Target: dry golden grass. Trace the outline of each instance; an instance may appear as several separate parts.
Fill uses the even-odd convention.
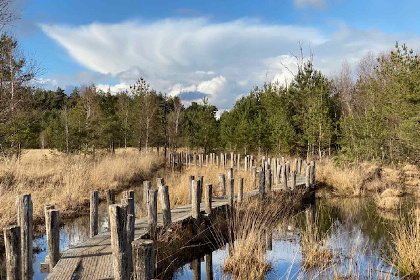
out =
[[[230,249],[229,251],[230,255],[224,262],[223,270],[227,273],[232,275],[234,279],[264,279],[265,275],[271,268],[271,264],[267,261],[266,256],[267,233],[271,232],[294,213],[298,207],[296,202],[302,199],[299,193],[293,195],[282,193],[272,193],[262,201],[258,199],[246,199],[243,203],[236,206],[234,213],[229,222],[229,230],[233,232],[233,236],[229,243]]]
[[[393,189],[401,189],[407,186],[415,186],[417,178],[420,174],[420,171],[414,166],[408,165],[400,167],[386,167],[373,163],[365,163],[349,165],[336,165],[332,160],[327,158],[317,163],[316,174],[317,181],[333,187],[335,194],[341,196],[359,196],[370,193],[378,193],[390,188]]]
[[[420,226],[419,224],[420,218],[418,215],[419,211],[416,211],[413,216],[413,219],[405,225],[398,224],[395,229],[395,233],[393,237],[393,241],[395,248],[393,259],[394,266],[405,276],[404,279],[420,279]]]
[[[381,194],[376,196],[375,198],[375,202],[378,208],[384,210],[397,210],[400,208],[401,204],[401,198],[404,194],[404,193],[401,189],[389,188],[384,190]]]
[[[75,155],[67,156],[59,152],[48,150],[25,150],[20,160],[10,159],[3,159],[0,163],[0,193],[3,201],[0,207],[0,226],[15,223],[15,204],[16,196],[27,193],[31,193],[34,207],[34,219],[43,218],[43,208],[45,204],[54,204],[61,212],[63,216],[70,213],[82,205],[88,203],[90,190],[104,190],[110,188],[121,189],[128,186],[132,183],[140,181],[151,176],[152,171],[162,163],[163,158],[157,157],[155,153],[141,154],[135,149],[117,150],[115,156],[98,152],[95,158],[91,156]]]

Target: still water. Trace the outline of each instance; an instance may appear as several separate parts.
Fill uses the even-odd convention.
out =
[[[322,269],[317,268],[305,269],[302,265],[303,259],[300,236],[304,227],[307,213],[303,212],[297,215],[295,219],[287,226],[279,229],[273,233],[272,244],[272,249],[266,252],[266,258],[271,264],[272,270],[266,275],[266,279],[399,279],[398,275],[391,265],[392,235],[393,229],[407,214],[415,205],[413,197],[408,197],[401,200],[402,206],[399,213],[379,210],[376,206],[373,199],[368,198],[362,199],[356,198],[318,199],[315,208],[316,215],[315,222],[319,230],[319,235],[333,254],[333,259],[331,263]],[[211,258],[207,256],[197,260],[201,267],[197,270],[197,264],[189,263],[178,269],[173,276],[173,279],[207,279],[208,262],[211,261],[213,279],[232,279],[229,275],[223,273],[223,262],[229,255],[227,247],[212,252]]]
[[[373,199],[367,198],[363,199],[353,198],[317,199],[315,207],[301,212],[288,224],[278,228],[272,235],[272,250],[267,251],[267,259],[271,264],[271,269],[265,279],[331,279],[333,275],[338,275],[344,279],[400,279],[389,263],[391,256],[391,245],[393,228],[415,205],[414,198],[408,197],[402,201],[400,213],[380,211],[375,205]],[[321,271],[317,269],[305,269],[302,265],[301,233],[307,220],[307,212],[315,210],[316,215],[314,221],[319,230],[319,234],[325,241],[326,245],[334,255],[332,263]],[[207,273],[212,273],[214,279],[230,279],[230,276],[223,273],[223,262],[228,256],[228,244],[192,262],[179,267],[173,275],[168,277],[174,279],[198,279],[199,275],[204,279],[208,279]],[[60,251],[73,246],[87,239],[89,234],[89,218],[84,216],[66,222],[60,230]],[[43,280],[48,274],[40,272],[40,263],[44,261],[47,254],[46,246],[46,237],[42,235],[34,239],[34,248],[37,248],[34,258],[34,280]],[[100,204],[100,230],[105,231],[108,227],[106,205]],[[6,279],[3,271],[0,279]]]

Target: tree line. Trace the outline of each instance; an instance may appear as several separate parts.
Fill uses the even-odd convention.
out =
[[[343,63],[342,69],[331,78],[314,68],[311,58],[306,61],[298,59],[298,70],[291,82],[286,85],[271,82],[252,89],[250,93],[236,101],[232,109],[221,114],[219,119],[216,114],[218,109],[205,98],[186,107],[178,97],[156,92],[142,77],[127,90],[114,94],[102,91],[93,85],[77,87],[68,95],[62,89],[50,90],[35,87],[33,81],[36,75],[36,66],[22,55],[17,42],[13,37],[3,34],[0,39],[0,149],[4,156],[20,152],[21,148],[43,148],[58,149],[67,153],[91,153],[98,149],[107,149],[112,152],[118,147],[136,147],[140,150],[158,147],[174,150],[183,147],[211,152],[226,150],[244,153],[278,153],[321,157],[334,154],[342,160],[356,161],[371,160],[420,162],[420,60],[418,55],[404,45],[396,45],[394,51],[374,57],[371,53],[361,60],[354,74],[347,63]]]

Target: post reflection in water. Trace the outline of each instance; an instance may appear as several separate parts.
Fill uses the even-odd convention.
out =
[[[266,247],[268,251],[272,251],[273,247],[272,235],[272,231],[267,231],[266,234]]]
[[[200,259],[196,258],[198,259],[194,259],[191,263],[191,269],[193,273],[193,280],[201,280],[201,263]]]
[[[206,267],[206,280],[213,280],[213,266],[212,257],[212,253],[210,253],[205,255]]]

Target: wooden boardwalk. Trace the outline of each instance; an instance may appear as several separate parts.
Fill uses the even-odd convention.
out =
[[[46,279],[53,280],[75,280],[114,279],[111,245],[111,233],[109,231],[98,234],[94,237],[89,239],[82,243],[66,250],[61,253],[61,257],[59,261]],[[191,218],[191,205],[186,205],[171,209],[172,221],[174,223],[181,222]],[[144,236],[147,232],[148,221],[146,216],[135,221],[135,239]],[[213,198],[212,203],[212,208],[215,209],[222,207],[228,204],[227,198]],[[296,185],[299,186],[305,185],[305,177],[298,175],[296,179]],[[253,196],[258,194],[258,189],[245,194],[245,196]],[[162,214],[158,213],[158,226],[162,226]],[[201,211],[204,212],[204,203],[201,203]],[[280,189],[274,186],[273,190]]]

